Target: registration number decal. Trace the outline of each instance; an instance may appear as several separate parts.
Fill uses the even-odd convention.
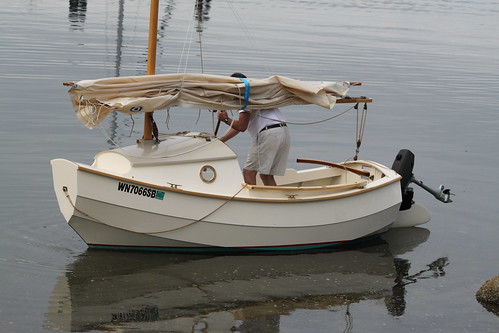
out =
[[[137,195],[160,200],[163,200],[165,192],[149,188],[127,183],[122,182],[118,182],[118,190],[124,192]]]

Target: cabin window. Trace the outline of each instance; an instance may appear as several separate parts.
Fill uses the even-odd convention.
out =
[[[203,182],[208,183],[212,183],[216,178],[216,172],[214,168],[210,165],[206,165],[202,167],[200,171],[200,176]]]

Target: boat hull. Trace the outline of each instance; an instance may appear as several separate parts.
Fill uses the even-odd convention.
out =
[[[251,191],[243,187],[237,195],[228,196],[197,193],[142,182],[132,179],[127,179],[66,160],[58,159],[52,161],[55,190],[61,210],[69,224],[90,247],[191,252],[233,251],[298,250],[343,245],[379,234],[389,229],[397,217],[400,203],[400,184],[395,181],[375,189],[352,190],[341,195],[319,196],[312,195],[302,200],[295,198],[277,199],[275,194],[270,198],[256,198]]]
[[[132,231],[89,219],[83,216],[73,215],[68,223],[90,247],[109,247],[125,249],[157,249],[179,251],[211,250],[215,251],[222,250],[295,250],[344,245],[349,242],[378,234],[387,230],[391,224],[387,225],[385,221],[391,221],[397,212],[397,206],[370,216],[342,222],[333,222],[328,224],[303,227],[277,226],[257,226],[209,222],[198,222],[177,230],[160,232],[148,232]],[[178,220],[178,218],[163,217],[165,228],[174,223],[168,223],[169,220]],[[151,216],[145,215],[143,219],[147,219]]]

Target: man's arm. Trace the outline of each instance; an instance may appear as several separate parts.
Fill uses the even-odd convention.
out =
[[[226,111],[218,111],[217,115],[219,120],[225,123],[231,127],[229,131],[221,138],[221,141],[225,142],[230,139],[237,135],[239,132],[243,132],[247,129],[249,122],[251,114],[245,111],[239,113],[239,118],[236,120],[229,118]]]
[[[230,128],[228,132],[222,137],[219,139],[223,142],[225,142],[236,136],[236,135],[240,132],[233,128]]]

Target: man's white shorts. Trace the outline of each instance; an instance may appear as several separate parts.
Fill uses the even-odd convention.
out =
[[[275,128],[271,128],[258,133],[257,137],[252,140],[246,163],[244,168],[248,170],[255,170],[264,175],[284,175],[286,169],[290,146],[290,137],[288,127],[277,127]]]

